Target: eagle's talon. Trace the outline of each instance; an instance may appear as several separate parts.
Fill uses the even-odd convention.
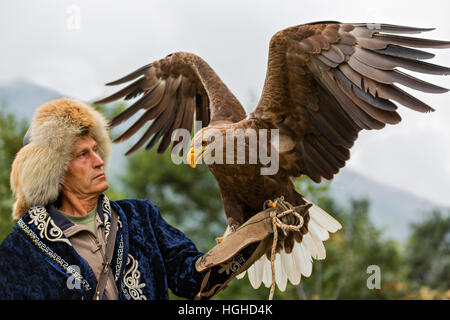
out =
[[[217,236],[216,241],[218,244],[222,242],[227,235],[231,233],[236,231],[237,227],[236,225],[232,225],[227,228],[227,231],[224,236],[218,237]]]
[[[276,204],[272,201],[270,200],[266,200],[263,205],[263,209],[265,210],[269,208],[270,207],[276,208]]]
[[[217,237],[216,240],[217,244],[219,244],[223,241],[224,237],[223,236],[221,237]]]

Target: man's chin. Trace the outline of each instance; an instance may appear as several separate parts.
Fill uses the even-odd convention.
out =
[[[109,185],[107,181],[105,180],[104,182],[98,183],[96,187],[95,188],[95,193],[97,193],[99,195],[105,192],[109,187]]]
[[[105,186],[101,189],[103,189],[101,193],[103,193],[109,188],[109,184],[106,182],[105,181]]]

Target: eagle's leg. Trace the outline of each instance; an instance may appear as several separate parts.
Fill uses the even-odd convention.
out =
[[[277,253],[282,247],[287,253],[291,253],[294,245],[295,240],[301,242],[303,234],[307,233],[306,228],[304,221],[302,224],[302,228],[299,232],[295,231],[291,231],[283,232],[283,234],[280,234],[279,242],[277,245]],[[293,201],[289,202],[290,206],[295,208],[297,213],[300,213],[306,220],[307,224],[309,217],[305,213],[309,210],[309,206],[303,204],[305,203],[300,194],[293,194]],[[276,209],[277,207],[278,200],[286,201],[284,195],[272,201],[273,200],[266,200],[263,205],[263,209],[266,210],[271,207]],[[282,221],[287,224],[298,225],[300,222],[295,216],[289,215],[281,218]],[[278,209],[285,210],[289,208],[284,204],[279,204]],[[270,255],[268,251],[267,256],[269,259]]]
[[[216,241],[218,244],[221,243],[224,239],[225,238],[223,235],[222,237],[218,237],[217,236]]]
[[[263,210],[265,210],[269,208],[270,207],[276,208],[274,207],[276,207],[276,204],[271,200],[266,200],[263,205]]]
[[[217,237],[216,240],[217,243],[221,243],[226,235],[230,233],[235,232],[240,224],[235,221],[232,217],[228,217],[228,226],[224,235],[225,236],[219,237]]]
[[[230,232],[232,232],[236,231],[236,230],[241,223],[237,222],[234,218],[230,217],[228,219],[228,224],[230,228]]]
[[[222,191],[222,196],[224,205],[224,209],[227,216],[227,220],[228,226],[223,237],[216,238],[216,240],[219,244],[229,233],[236,231],[244,222],[244,209],[242,204],[238,201],[234,195],[227,194]]]
[[[236,231],[237,228],[233,225],[232,224],[231,228],[229,224],[223,236],[221,237],[217,237],[216,240],[217,243],[221,243],[226,236],[231,233]]]

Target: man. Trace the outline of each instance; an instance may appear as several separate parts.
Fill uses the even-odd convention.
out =
[[[44,104],[38,108],[24,141],[24,146],[18,153],[12,165],[11,176],[11,187],[17,200],[13,209],[14,218],[19,219],[12,232],[0,246],[0,299],[168,299],[168,287],[177,295],[190,299],[209,297],[225,287],[226,283],[245,269],[265,251],[271,235],[271,219],[266,210],[249,223],[244,225],[205,255],[198,251],[193,243],[181,232],[164,221],[155,205],[147,200],[130,199],[110,202],[103,193],[109,187],[104,170],[111,148],[107,122],[101,114],[88,105],[68,99],[59,99]],[[245,235],[250,233],[254,236],[252,241],[247,241]]]

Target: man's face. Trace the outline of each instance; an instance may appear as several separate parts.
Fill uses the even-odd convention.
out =
[[[108,183],[104,171],[104,163],[99,154],[97,148],[97,143],[91,136],[82,136],[76,140],[72,155],[72,159],[66,172],[63,188],[63,192],[70,192],[80,197],[94,195],[99,195],[105,191],[108,187]]]

